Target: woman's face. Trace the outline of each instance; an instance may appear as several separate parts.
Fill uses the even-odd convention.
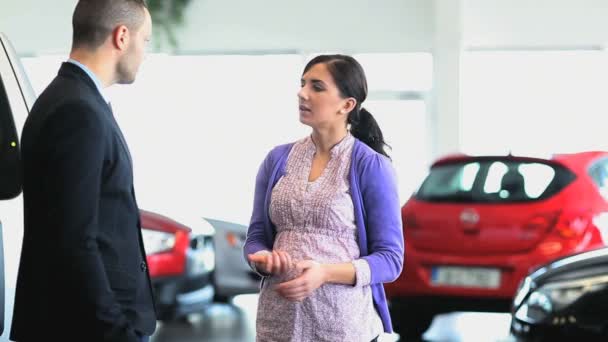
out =
[[[304,124],[316,129],[323,128],[332,128],[341,125],[345,126],[348,113],[352,108],[351,103],[356,100],[352,98],[342,98],[338,89],[329,71],[324,63],[319,63],[310,68],[302,77],[301,82],[301,90],[298,92],[300,121]]]

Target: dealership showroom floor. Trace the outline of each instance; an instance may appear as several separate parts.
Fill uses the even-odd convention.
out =
[[[192,315],[185,319],[169,323],[160,323],[150,342],[198,342],[202,341],[217,342],[244,342],[255,341],[255,319],[257,299],[256,294],[236,297],[232,305],[224,304],[211,304],[203,313]],[[437,316],[429,330],[425,333],[423,341],[434,342],[513,342],[508,333],[509,319],[508,314],[490,313],[470,313],[454,313]],[[382,338],[381,342],[398,341],[398,335],[389,335]]]

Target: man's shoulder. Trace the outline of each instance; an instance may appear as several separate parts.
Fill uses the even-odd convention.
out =
[[[87,85],[76,80],[60,76],[57,76],[38,97],[31,111],[30,115],[36,116],[42,114],[50,114],[59,111],[64,108],[80,108],[88,112],[97,113],[102,113],[104,109],[101,102],[97,99],[95,95]]]
[[[107,109],[103,108],[104,104],[89,94],[86,89],[81,89],[70,80],[65,80],[58,75],[38,97],[27,118],[22,133],[22,144],[26,145],[48,135],[51,136],[58,132],[65,132],[71,130],[81,130],[94,131],[98,134],[105,135],[111,125]]]
[[[41,96],[45,94],[48,96],[55,96],[61,98],[74,100],[79,99],[83,101],[92,100],[96,99],[97,95],[97,90],[82,79],[77,77],[72,77],[64,75],[57,75],[42,93]]]

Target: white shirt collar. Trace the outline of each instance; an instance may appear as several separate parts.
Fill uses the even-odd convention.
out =
[[[70,58],[67,62],[75,65],[79,67],[92,79],[98,90],[100,94],[103,98],[106,103],[110,103],[104,91],[104,88],[101,82],[97,76],[86,66],[79,62],[75,60]]]

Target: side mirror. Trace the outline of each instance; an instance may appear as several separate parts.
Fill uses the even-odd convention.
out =
[[[0,200],[10,199],[16,197],[21,193],[22,185],[20,169],[20,161],[19,142],[12,111],[8,99],[5,87],[0,78]]]

